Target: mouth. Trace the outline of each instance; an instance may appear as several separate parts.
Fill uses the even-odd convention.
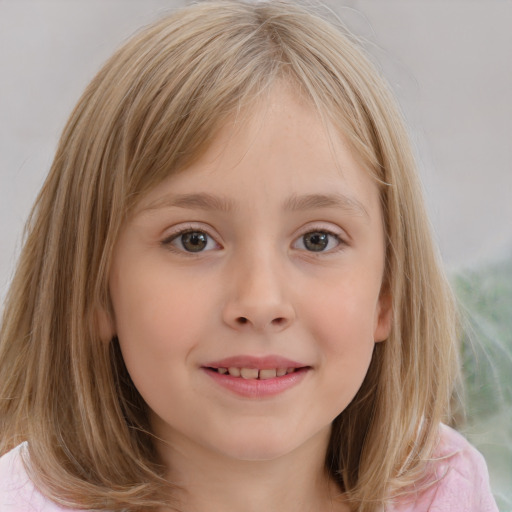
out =
[[[284,358],[275,356],[261,357],[240,356],[206,364],[202,368],[218,385],[244,398],[260,399],[277,395],[294,387],[304,380],[305,376],[312,370],[311,366]]]
[[[229,367],[206,367],[206,370],[212,371],[222,375],[228,375],[232,377],[245,379],[246,380],[267,380],[282,377],[308,367],[294,367],[272,368],[263,368],[261,369],[249,367],[240,367],[233,366]]]

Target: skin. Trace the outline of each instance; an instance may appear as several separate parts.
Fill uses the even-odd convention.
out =
[[[181,505],[186,512],[208,510],[229,511],[294,510],[349,510],[323,469],[332,420],[350,403],[366,375],[375,343],[385,340],[390,330],[390,300],[381,290],[384,262],[384,233],[377,186],[359,165],[341,136],[331,141],[315,111],[282,83],[240,123],[226,124],[204,155],[192,167],[167,179],[150,192],[123,227],[115,248],[109,283],[114,313],[108,328],[118,336],[126,365],[135,385],[151,409],[153,427],[161,457],[168,467],[168,479],[182,486]],[[271,354],[286,357],[310,367],[298,385],[276,396],[257,399],[237,396],[218,385],[202,368],[207,362],[238,355],[262,356]],[[188,252],[180,232],[184,229],[202,233],[207,243],[203,251]],[[308,233],[320,233],[328,243],[322,251],[312,251],[304,236]],[[190,194],[207,194],[223,201],[214,205],[191,199]],[[313,199],[299,201],[310,194],[329,196],[332,201]]]

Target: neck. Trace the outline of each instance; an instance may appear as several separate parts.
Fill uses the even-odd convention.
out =
[[[178,496],[179,510],[183,512],[240,512],[261,512],[261,510],[278,510],[282,512],[340,512],[349,510],[340,496],[340,491],[325,470],[324,458],[329,432],[322,432],[292,452],[271,460],[239,460],[217,453],[213,453],[184,439],[177,443],[160,447],[160,451],[169,470],[168,479],[182,489]],[[319,445],[323,446],[324,450],[319,450]]]

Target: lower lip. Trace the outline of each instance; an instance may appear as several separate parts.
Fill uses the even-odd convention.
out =
[[[228,374],[221,374],[214,370],[203,368],[206,374],[210,376],[217,384],[241,397],[258,399],[270,397],[278,395],[298,385],[304,379],[310,368],[304,367],[283,376],[269,379],[245,379],[241,377],[234,377]]]

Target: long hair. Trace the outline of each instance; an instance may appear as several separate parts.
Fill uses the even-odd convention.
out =
[[[316,108],[327,124],[344,134],[364,169],[374,177],[379,188],[387,242],[384,284],[392,298],[393,326],[388,340],[377,344],[366,379],[352,403],[335,419],[325,465],[358,512],[369,512],[408,489],[425,475],[425,467],[437,440],[438,426],[447,410],[456,366],[455,321],[452,299],[434,247],[405,125],[386,84],[347,32],[324,20],[319,14],[285,1],[249,2],[225,0],[200,3],[176,12],[144,29],[115,53],[87,88],[66,125],[50,172],[28,220],[23,250],[7,298],[0,336],[0,446],[2,454],[22,441],[28,441],[31,475],[46,495],[62,505],[99,510],[150,509],[163,505],[171,493],[152,442],[146,406],[128,376],[116,339],[109,344],[102,342],[97,311],[112,312],[107,282],[112,252],[122,222],[144,194],[171,174],[182,171],[203,153],[225,120],[268,92],[278,79],[287,81]]]

